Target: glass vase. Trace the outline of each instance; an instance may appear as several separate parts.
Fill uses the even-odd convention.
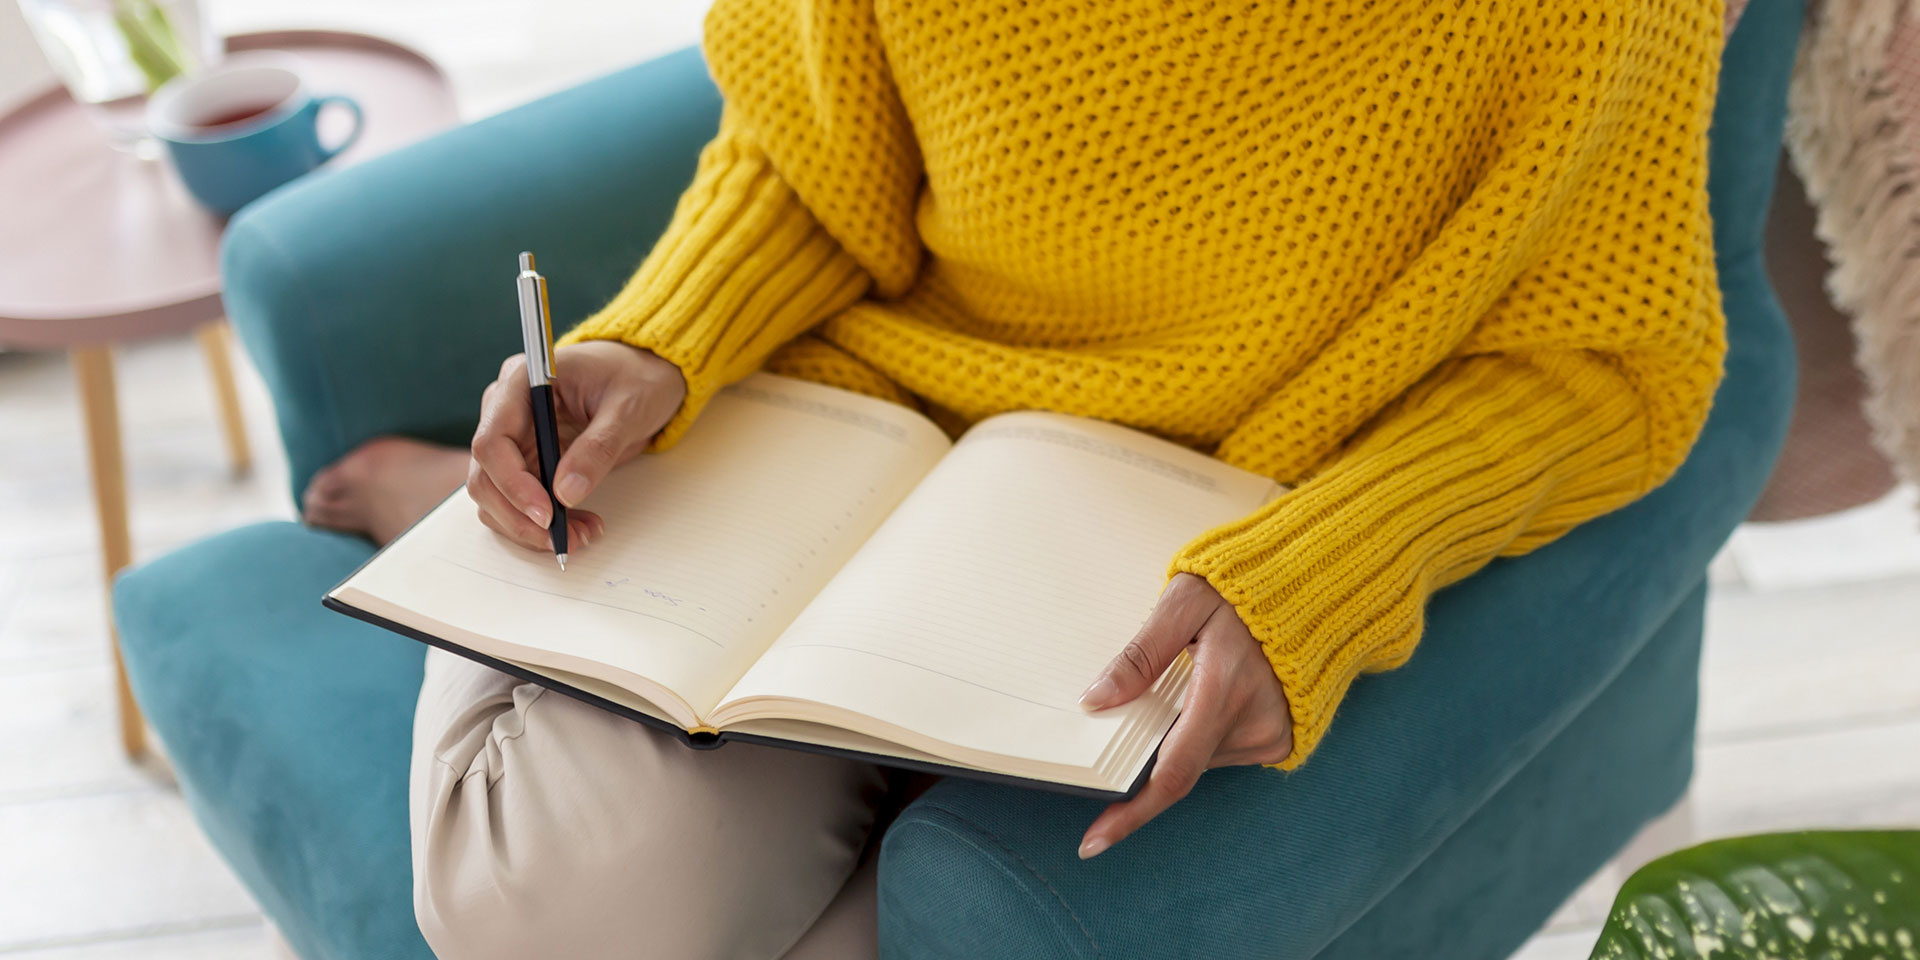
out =
[[[197,0],[18,0],[30,29],[57,76],[76,101],[88,107],[113,147],[145,156],[156,156],[158,147],[146,133],[143,114],[148,95],[173,76],[196,71],[218,60],[221,47]]]

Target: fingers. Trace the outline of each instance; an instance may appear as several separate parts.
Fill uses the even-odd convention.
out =
[[[1230,679],[1217,663],[1203,670],[1198,662],[1184,710],[1162,743],[1158,759],[1145,787],[1132,799],[1109,806],[1088,829],[1078,850],[1082,860],[1099,855],[1187,795],[1207,768],[1226,731],[1231,715],[1226,686]]]
[[[1127,703],[1147,690],[1173,660],[1198,634],[1212,616],[1222,608],[1222,602],[1206,581],[1188,574],[1179,574],[1170,581],[1146,622],[1082,695],[1080,705],[1089,712]]]
[[[546,551],[554,548],[547,526],[535,524],[505,503],[505,499],[475,463],[470,466],[468,489],[478,508],[479,517],[488,528],[529,549]],[[605,533],[605,522],[598,514],[583,510],[568,510],[567,519],[570,551],[577,551],[597,540]]]
[[[1285,691],[1262,647],[1236,614],[1211,617],[1196,639],[1194,654],[1197,673],[1204,669],[1228,677],[1227,703],[1231,711],[1225,734],[1215,750],[1210,766],[1265,765],[1282,763],[1291,753],[1293,747],[1291,710]]]
[[[500,376],[483,394],[481,418],[471,445],[472,460],[500,497],[483,499],[483,492],[475,488],[470,470],[469,492],[485,512],[490,510],[515,511],[540,528],[551,520],[551,503],[539,478],[530,471],[527,453],[533,443],[530,404],[522,357],[515,356],[503,364]],[[504,529],[514,526],[504,514],[495,518]]]
[[[556,472],[554,491],[560,502],[570,507],[581,503],[612,469],[639,452],[683,404],[687,387],[680,369],[650,352],[612,341],[595,341],[573,345],[556,353],[559,375],[555,391],[559,405],[580,429],[566,441]]]
[[[686,383],[677,367],[653,354],[615,341],[595,341],[564,347],[555,354],[560,376],[553,382],[563,449],[553,477],[553,496],[568,508],[581,504],[613,468],[640,451],[684,403]],[[499,377],[484,396],[481,423],[474,440],[473,453],[504,498],[537,524],[545,524],[552,508],[531,467],[535,447],[524,357],[517,356],[504,363]],[[512,526],[505,518],[497,518],[502,526]]]
[[[504,502],[538,527],[544,528],[552,520],[552,504],[543,484],[529,466],[525,454],[507,438],[495,436],[476,440],[472,452],[474,462],[502,495]]]
[[[467,490],[477,507],[480,519],[488,528],[529,549],[551,549],[550,539],[546,527],[535,523],[508,501],[476,459],[470,465]]]
[[[600,483],[612,469],[627,458],[636,447],[644,443],[645,437],[635,437],[637,398],[620,398],[601,404],[594,412],[592,419],[564,451],[557,465],[554,493],[561,503],[570,507],[583,501]]]
[[[555,472],[553,497],[538,476],[530,394],[523,355],[509,358],[483,395],[481,417],[472,442],[468,490],[485,525],[528,549],[552,549],[549,528],[556,498],[567,507],[569,549],[589,544],[604,534],[604,520],[593,512],[573,509],[612,469],[641,448],[681,404],[686,387],[676,367],[652,355],[618,343],[576,345],[559,353],[569,377],[556,384],[563,454]]]
[[[1161,745],[1156,766],[1138,796],[1109,807],[1087,828],[1079,852],[1082,859],[1097,856],[1188,795],[1206,768],[1229,765],[1281,763],[1293,752],[1292,721],[1286,694],[1257,642],[1232,608],[1221,603],[1194,632],[1193,673],[1182,712]]]

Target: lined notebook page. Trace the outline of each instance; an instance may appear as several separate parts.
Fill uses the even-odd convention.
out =
[[[649,678],[703,715],[948,449],[949,441],[930,421],[895,404],[764,373],[718,394],[680,444],[667,453],[642,456],[615,471],[584,505],[606,518],[604,538],[573,554],[563,573],[549,554],[521,549],[483,527],[463,490],[342,586],[341,600],[498,658],[597,678],[647,693],[633,678]]]
[[[871,732],[887,737],[906,730],[962,749],[1095,768],[1117,738],[1138,733],[1127,720],[1155,711],[1170,717],[1182,691],[1177,681],[1130,707],[1087,716],[1076,698],[1145,620],[1163,586],[1170,556],[1196,534],[1253,510],[1278,492],[1277,484],[1186,449],[1113,425],[1055,414],[1021,413],[991,418],[968,433],[728,695],[728,703],[755,697],[797,697],[832,705],[880,721]]]

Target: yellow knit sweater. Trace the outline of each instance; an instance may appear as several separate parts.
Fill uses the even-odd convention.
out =
[[[1264,509],[1198,537],[1171,565],[1204,577],[1236,606],[1282,680],[1297,725],[1291,767],[1312,752],[1354,676],[1403,664],[1419,639],[1427,596],[1499,556],[1523,553],[1647,492],[1677,468],[1704,420],[1725,350],[1705,200],[1706,138],[1721,37],[1720,3],[1666,0],[1518,3],[1507,0],[717,0],[707,21],[705,51],[727,109],[669,228],[622,293],[569,337],[617,339],[655,351],[685,371],[689,399],[656,444],[673,444],[717,389],[762,367],[914,404],[951,429],[1005,410],[1036,408],[1097,417],[1156,433],[1297,487]]]

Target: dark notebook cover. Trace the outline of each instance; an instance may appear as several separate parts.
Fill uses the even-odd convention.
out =
[[[1108,801],[1120,801],[1134,796],[1144,785],[1157,760],[1157,750],[1125,792],[1108,791],[962,767],[831,747],[807,742],[732,732],[692,734],[673,723],[632,709],[566,683],[461,646],[350,605],[329,595],[322,600],[327,608],[474,661],[520,679],[531,682],[669,734],[692,749],[716,749],[730,742],[747,742],[847,758],[900,769],[945,776],[952,776]]]

